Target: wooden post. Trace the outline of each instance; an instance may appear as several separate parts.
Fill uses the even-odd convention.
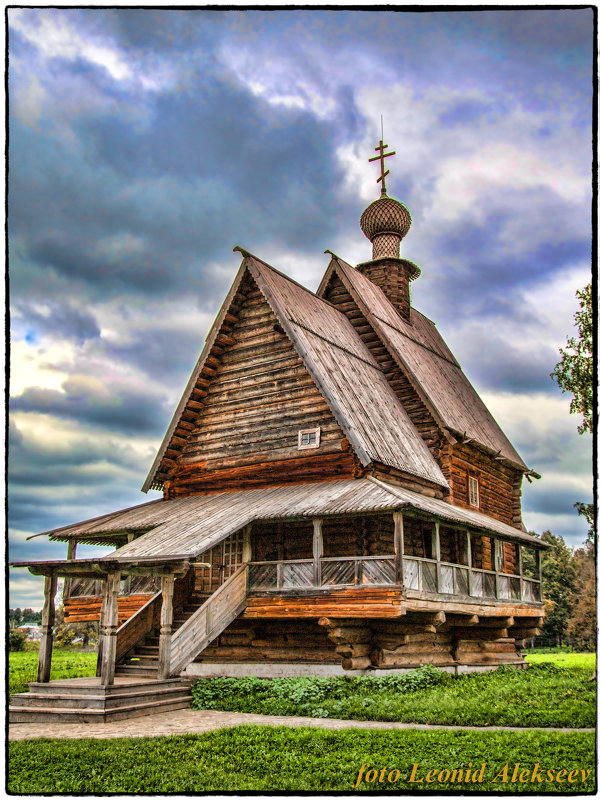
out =
[[[439,521],[435,521],[434,525],[432,545],[432,554],[436,560],[436,582],[437,592],[440,592],[440,557],[441,559],[440,550],[440,530]]]
[[[42,616],[41,629],[42,635],[40,643],[39,654],[37,678],[38,682],[49,682],[50,678],[53,638],[53,629],[55,618],[55,598],[57,586],[57,579],[55,573],[45,577],[44,588],[44,604],[42,612]]]
[[[468,579],[468,589],[469,597],[473,595],[472,567],[471,537],[470,530],[465,530],[466,540],[467,562],[468,569],[467,573]]]
[[[403,567],[404,545],[404,539],[403,516],[401,512],[393,512],[394,526],[394,550],[396,557],[396,573],[397,583],[402,586],[403,584]]]
[[[251,561],[251,557],[252,553],[251,548],[251,524],[245,527],[243,534],[243,542],[242,559],[243,563]]]
[[[74,538],[68,540],[67,551],[67,561],[75,560],[76,556],[77,542]],[[63,601],[67,600],[71,596],[72,578],[66,577],[64,581],[63,596]]]
[[[118,608],[117,601],[121,576],[119,571],[107,575],[101,611],[100,629],[102,638],[101,685],[112,685],[114,681],[116,648],[116,636],[118,620]]]
[[[321,569],[320,560],[323,554],[322,519],[313,519],[313,525],[314,529],[313,536],[313,548],[314,570],[314,587],[320,587],[321,583]]]
[[[542,553],[540,549],[535,549],[536,574],[538,577],[539,584],[538,587],[538,600],[542,602]]]
[[[522,546],[519,542],[517,545],[517,555],[518,563],[517,567],[520,578],[520,600],[524,600],[523,570],[523,555]]]
[[[162,601],[160,623],[159,656],[158,679],[163,680],[168,678],[170,674],[171,646],[173,614],[174,575],[163,576],[161,583]]]

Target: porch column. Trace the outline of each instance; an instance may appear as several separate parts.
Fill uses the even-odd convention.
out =
[[[108,573],[105,587],[101,612],[100,630],[102,641],[101,674],[101,685],[110,685],[114,684],[116,648],[116,636],[118,620],[118,607],[117,602],[120,585],[120,572]]]
[[[523,574],[523,556],[522,545],[519,543],[517,543],[517,559],[518,563],[517,568],[520,578],[520,600],[524,600]]]
[[[244,529],[243,536],[242,563],[251,562],[251,525],[247,525]]]
[[[69,539],[67,547],[67,561],[75,560],[76,556],[77,542],[75,539]],[[71,596],[72,579],[68,577],[64,579],[63,599],[64,601]]]
[[[57,586],[57,578],[54,573],[49,576],[45,576],[44,589],[44,604],[42,612],[42,617],[41,628],[42,634],[40,643],[39,654],[37,678],[38,682],[49,682],[50,678],[53,638],[53,629],[55,618],[55,598]]]
[[[162,680],[168,678],[170,674],[171,644],[173,613],[174,575],[162,576],[161,585],[162,599],[160,623],[159,656],[158,679]]]
[[[440,585],[440,557],[441,559],[440,550],[440,526],[439,521],[435,521],[434,525],[432,549],[432,555],[436,560],[436,582],[437,590],[439,593]]]
[[[396,580],[399,585],[403,585],[403,567],[404,543],[403,516],[401,512],[393,512],[394,526],[394,550],[396,557]]]
[[[535,553],[536,573],[539,582],[538,589],[538,600],[542,603],[542,551],[539,549],[535,549]]]
[[[467,563],[468,569],[467,573],[468,581],[468,590],[469,596],[473,596],[473,583],[472,562],[471,539],[471,534],[469,530],[465,530],[466,541],[467,559]]]
[[[315,587],[320,587],[321,582],[320,563],[320,559],[323,554],[322,521],[321,519],[313,519],[313,525],[314,529],[313,536],[313,547],[314,573],[313,582]]]

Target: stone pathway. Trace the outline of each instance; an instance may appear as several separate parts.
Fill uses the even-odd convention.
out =
[[[362,721],[299,717],[277,716],[209,710],[200,711],[186,709],[112,722],[91,724],[71,723],[17,723],[9,725],[9,740],[19,740],[37,738],[80,738],[84,737],[101,738],[163,736],[189,733],[196,734],[246,724],[298,727],[306,726],[322,729],[372,729],[492,731],[527,731],[527,728],[496,726],[481,727],[475,726],[457,726],[371,721]],[[593,728],[580,729],[572,728],[552,728],[536,727],[528,730],[559,732],[595,732]]]

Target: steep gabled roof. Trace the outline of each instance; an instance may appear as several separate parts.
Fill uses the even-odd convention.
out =
[[[360,339],[346,316],[332,305],[248,253],[242,251],[244,259],[230,291],[207,338],[203,351],[190,379],[142,491],[156,484],[162,461],[189,401],[205,363],[244,276],[247,270],[265,298],[323,396],[362,464],[366,466],[375,461],[396,468],[444,487],[448,486],[446,479],[366,346]]]
[[[429,411],[442,428],[450,430],[475,442],[510,462],[519,469],[527,470],[526,465],[500,428],[467,378],[433,323],[418,311],[412,308],[410,322],[399,315],[382,290],[356,269],[334,255],[316,294],[323,295],[332,276],[336,273],[384,344],[406,374]]]

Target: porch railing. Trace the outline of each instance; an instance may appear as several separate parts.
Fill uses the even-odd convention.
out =
[[[160,589],[160,578],[146,575],[134,575],[120,581],[120,595],[151,594],[157,593]],[[64,597],[69,599],[79,597],[98,597],[102,595],[103,591],[103,581],[97,579],[83,578],[74,578],[69,580]]]
[[[249,563],[249,588],[257,590],[283,590],[337,586],[359,586],[366,585],[377,586],[384,585],[388,586],[397,584],[396,573],[396,558],[392,556],[364,556],[360,557],[344,557],[322,558],[317,561],[311,559],[297,560],[287,560]]]
[[[360,586],[403,586],[410,590],[431,594],[490,599],[541,602],[540,581],[515,575],[417,557],[403,557],[401,575],[398,575],[397,556],[381,556],[341,557],[295,560],[285,560],[249,563],[248,586],[250,590],[265,591],[305,590],[331,587]]]

